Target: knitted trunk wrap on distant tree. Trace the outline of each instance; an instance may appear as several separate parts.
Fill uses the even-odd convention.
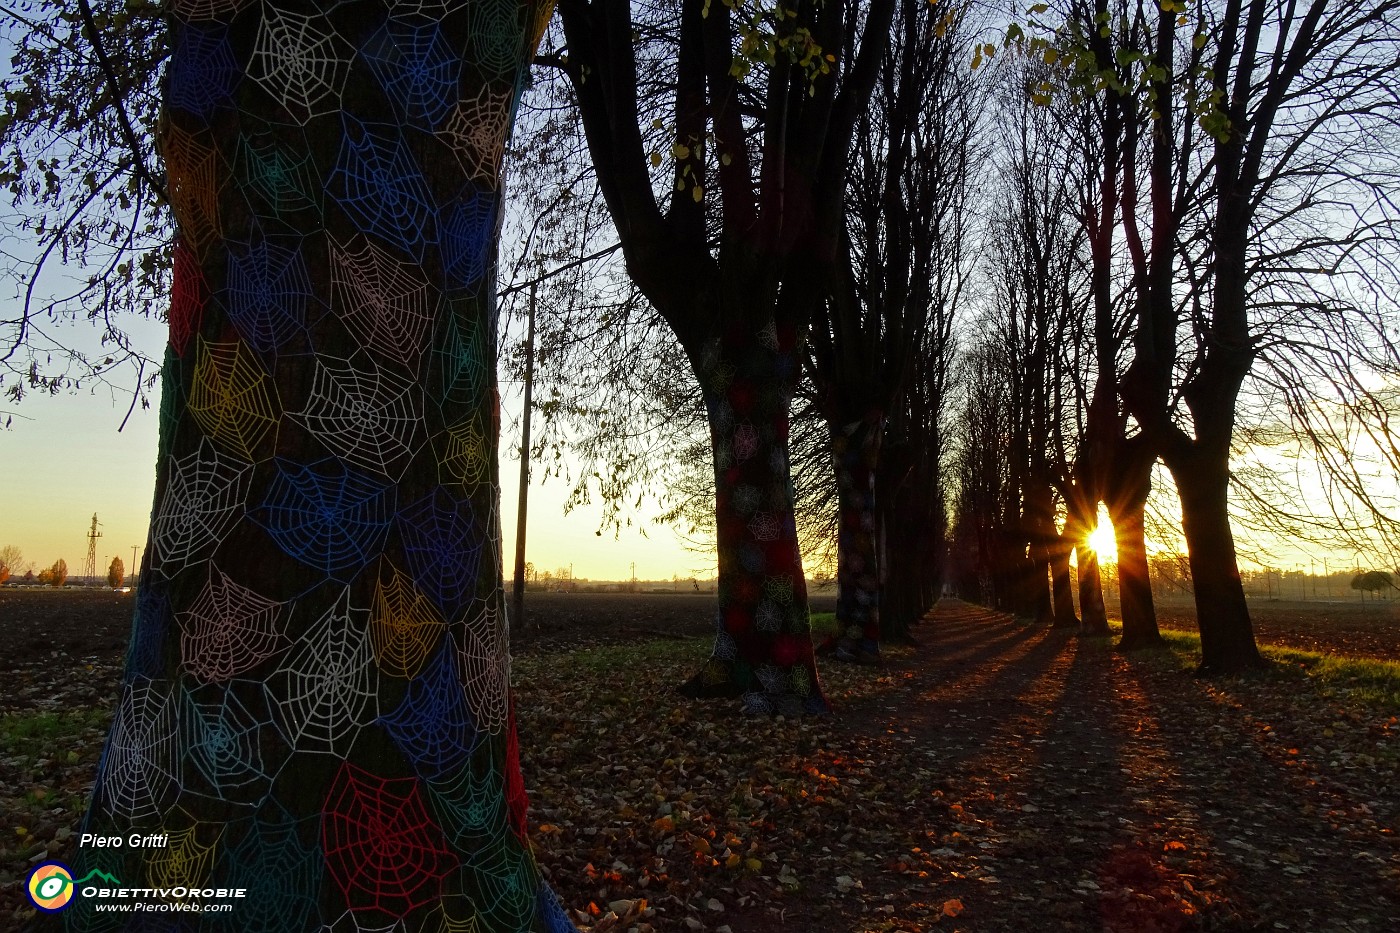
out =
[[[788,457],[789,409],[797,367],[795,331],[768,323],[751,332],[736,324],[704,346],[696,373],[702,388],[712,437],[716,490],[716,526],[719,563],[716,640],[711,659],[682,690],[696,696],[740,696],[745,712],[793,714],[828,711],[813,657],[805,578],[799,553]]]
[[[841,628],[835,648],[836,656],[842,660],[858,662],[875,662],[879,656],[880,624],[879,614],[880,580],[875,493],[876,472],[885,420],[877,415],[850,424],[829,426],[838,496],[838,587],[837,620]]]
[[[377,0],[316,4],[219,0],[172,0],[161,148],[177,227],[155,506],[122,691],[82,832],[104,835],[167,834],[166,848],[80,848],[78,876],[99,870],[129,888],[245,888],[221,922],[230,930],[560,931],[573,929],[538,870],[524,834],[526,802],[510,698],[499,542],[493,257],[499,211],[499,162],[532,53],[549,13],[545,0]],[[205,928],[212,920],[178,913],[97,913],[87,897],[64,915],[72,930]]]

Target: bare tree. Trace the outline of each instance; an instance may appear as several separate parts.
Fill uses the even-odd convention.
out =
[[[787,450],[790,401],[798,374],[797,347],[836,263],[850,135],[877,76],[895,4],[778,4],[771,9],[683,0],[673,6],[649,7],[612,0],[567,0],[559,6],[568,47],[556,59],[572,80],[599,184],[620,235],[629,274],[675,333],[703,393],[714,453],[720,606],[715,653],[686,689],[694,695],[742,695],[752,711],[825,709],[812,658],[805,589],[796,537]],[[643,113],[638,104],[642,82],[663,82],[674,91],[668,112]],[[658,27],[678,16],[678,30]]]

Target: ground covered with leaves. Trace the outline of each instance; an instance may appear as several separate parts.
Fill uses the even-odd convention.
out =
[[[838,713],[822,719],[744,719],[727,703],[695,704],[672,690],[706,655],[703,614],[666,621],[618,598],[590,624],[582,602],[567,604],[580,618],[517,649],[514,676],[533,834],[542,865],[581,928],[604,931],[758,931],[1085,930],[1133,931],[1238,930],[1377,931],[1400,929],[1400,706],[1381,669],[1362,683],[1297,654],[1279,653],[1273,671],[1247,678],[1204,680],[1193,677],[1190,642],[1174,637],[1172,651],[1119,655],[1108,640],[1081,639],[947,600],[916,632],[922,645],[888,652],[883,669],[825,666],[825,684]],[[66,855],[113,701],[120,651],[81,652],[63,646],[5,658],[0,774],[0,929],[23,917],[19,883],[33,860]],[[0,601],[0,639],[11,619]]]

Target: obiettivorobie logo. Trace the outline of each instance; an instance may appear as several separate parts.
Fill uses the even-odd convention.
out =
[[[118,879],[99,870],[93,870],[81,879],[75,880],[70,867],[60,861],[43,862],[32,871],[27,881],[26,890],[31,901],[39,910],[54,913],[64,910],[71,904],[76,886],[98,878],[110,884],[120,885]]]
[[[246,889],[184,887],[164,888],[123,888],[120,879],[95,868],[82,878],[75,879],[70,867],[61,862],[49,861],[35,867],[28,878],[26,889],[28,896],[37,909],[50,913],[56,913],[71,907],[75,894],[95,899],[173,898],[184,903],[149,904],[145,903],[121,905],[122,909],[228,911],[232,906],[228,904],[191,903],[185,899],[222,899],[247,897]],[[95,879],[105,883],[102,887],[87,884]]]

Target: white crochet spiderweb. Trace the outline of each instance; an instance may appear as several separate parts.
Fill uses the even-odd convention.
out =
[[[179,767],[177,763],[177,716],[167,685],[144,678],[137,678],[124,685],[105,753],[105,765],[101,770],[102,790],[105,801],[113,816],[133,821],[159,816],[171,791],[179,785]]]
[[[333,113],[340,109],[340,91],[350,64],[345,53],[340,49],[333,33],[321,26],[318,17],[302,15],[269,7],[265,9],[249,69],[249,76],[287,108],[295,118],[304,123],[313,117]]]
[[[168,578],[190,564],[207,558],[244,513],[250,465],[216,451],[206,437],[195,451],[170,463],[168,483],[153,522],[152,537],[155,567]]]
[[[415,382],[373,362],[367,355],[357,354],[353,359],[341,360],[325,356],[318,357],[306,409],[298,417],[326,448],[344,461],[394,481],[399,480],[422,441],[422,406],[419,387]]]
[[[411,373],[417,374],[424,352],[424,345],[435,302],[433,293],[414,267],[396,259],[375,245],[365,242],[356,250],[332,242],[330,251],[333,309],[360,344],[372,352],[383,354],[403,365]]]
[[[360,729],[378,717],[377,699],[378,679],[368,633],[368,611],[349,607],[349,589],[345,589],[324,616],[306,631],[272,677],[283,730],[298,751],[347,757]]]

